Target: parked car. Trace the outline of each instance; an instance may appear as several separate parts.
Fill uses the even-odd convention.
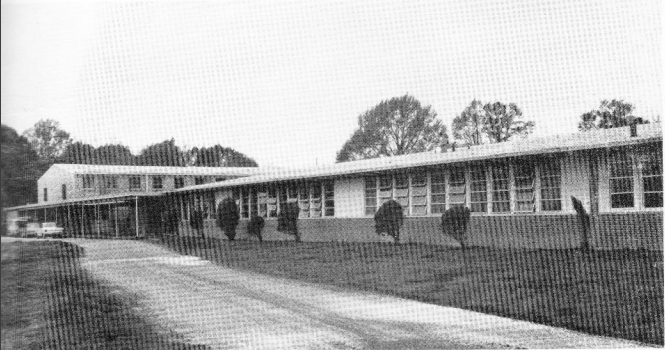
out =
[[[36,233],[36,238],[62,238],[63,236],[64,229],[56,226],[58,225],[54,222],[43,222],[40,226]]]
[[[27,225],[29,221],[29,217],[20,217],[7,220],[7,232],[9,236],[21,237],[25,236]]]

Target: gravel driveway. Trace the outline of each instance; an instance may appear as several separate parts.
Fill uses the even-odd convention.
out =
[[[217,349],[415,349],[478,348],[590,348],[639,347],[638,343],[597,336],[592,336],[562,329],[452,308],[433,305],[372,293],[350,291],[229,269],[194,257],[178,255],[154,244],[138,241],[122,241],[68,240],[83,247],[86,252],[81,264],[97,277],[140,295],[151,319],[183,335],[195,344],[205,344]]]

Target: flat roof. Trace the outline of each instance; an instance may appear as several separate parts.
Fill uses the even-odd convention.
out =
[[[171,192],[184,192],[220,188],[224,188],[255,184],[294,180],[337,177],[358,174],[421,167],[522,156],[567,152],[594,149],[598,149],[662,141],[662,129],[660,123],[637,125],[637,136],[631,138],[629,127],[596,130],[571,134],[529,138],[501,143],[487,144],[469,147],[462,146],[453,151],[441,153],[428,152],[347,162],[322,167],[298,169],[281,169],[261,174],[206,184],[185,187]]]
[[[56,163],[51,166],[65,170],[72,173],[83,174],[101,174],[134,175],[197,175],[220,176],[246,176],[259,174],[269,170],[256,167],[181,167],[159,166],[139,166],[117,165],[100,165],[78,164],[70,164]]]
[[[54,207],[66,205],[72,205],[79,204],[84,205],[102,202],[115,203],[130,199],[146,197],[155,197],[163,195],[166,192],[124,192],[126,193],[121,193],[73,199],[60,201],[56,201],[45,203],[34,203],[2,209],[6,211],[13,210],[38,209]]]

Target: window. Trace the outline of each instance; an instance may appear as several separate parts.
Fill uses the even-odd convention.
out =
[[[466,200],[466,192],[465,173],[464,169],[453,169],[450,174],[449,185],[449,197],[450,207],[465,206]]]
[[[493,167],[492,190],[492,212],[510,212],[510,189],[509,166],[507,165],[497,165]]]
[[[277,191],[276,187],[272,186],[271,185],[268,189],[266,203],[267,201],[267,205],[268,217],[272,218],[277,217]]]
[[[185,185],[185,181],[184,177],[175,177],[174,180],[174,186],[176,189],[183,188]]]
[[[262,188],[258,190],[257,195],[257,200],[256,200],[258,211],[258,216],[265,217],[263,218],[267,217],[268,211],[267,203],[268,195],[267,190],[266,188]]]
[[[141,189],[141,177],[139,176],[133,176],[129,177],[129,190],[132,191],[140,191]]]
[[[427,172],[412,173],[411,180],[411,215],[427,215]]]
[[[470,173],[470,208],[471,212],[486,213],[487,211],[487,185],[486,172],[484,167],[479,166],[471,168]]]
[[[310,217],[321,217],[322,213],[322,188],[321,184],[317,182],[312,184],[310,195]]]
[[[84,189],[93,189],[95,184],[95,179],[93,175],[83,175],[82,178],[82,184]]]
[[[105,175],[107,176],[103,176],[103,181],[104,188],[109,189],[116,189],[117,187],[117,176],[109,175]]]
[[[195,185],[199,185],[207,183],[206,182],[204,177],[195,177]]]
[[[309,198],[310,200],[309,189],[309,185],[305,183],[301,183],[298,187],[299,200],[298,200],[300,211],[299,218],[306,218],[310,216],[310,205]]]
[[[220,182],[225,180],[225,178],[221,177],[217,177],[216,179],[215,177],[215,182]]]
[[[391,175],[384,175],[379,177],[379,206],[391,199],[393,194],[392,191],[393,180]]]
[[[248,204],[250,208],[250,215],[251,217],[258,216],[258,195],[256,190],[252,189],[248,189],[250,200],[249,198]]]
[[[554,159],[540,164],[541,209],[541,211],[560,211],[562,208],[561,193],[561,170],[558,161]]]
[[[332,180],[323,182],[324,200],[324,216],[329,217],[334,217],[335,213],[334,196],[334,182]]]
[[[514,167],[515,193],[515,198],[516,202],[515,209],[516,212],[535,212],[535,172],[533,164],[526,162],[521,163],[516,163]]]
[[[286,184],[282,184],[279,188],[279,197],[278,199],[279,203],[278,207],[280,212],[285,209],[288,202],[288,185]]]
[[[152,180],[153,180],[152,184],[152,188],[156,190],[159,190],[163,188],[162,183],[162,177],[160,176],[153,176]]]
[[[377,210],[377,182],[375,177],[365,177],[365,215],[374,215]]]
[[[395,178],[395,200],[402,206],[404,214],[407,215],[409,214],[408,210],[409,206],[409,179],[408,174],[396,174],[394,178]]]
[[[250,192],[248,188],[244,188],[242,189],[241,190],[241,217],[244,218],[249,218],[250,214],[249,210],[251,205],[250,200]]]
[[[627,153],[624,151],[611,154],[610,161],[609,188],[611,208],[630,208],[634,207],[633,170],[632,162]]]
[[[62,184],[61,187],[61,189],[62,199],[65,200],[67,199],[67,189],[66,184]]]
[[[43,199],[44,201],[48,201],[48,190],[49,189],[45,188],[43,190]]]
[[[441,213],[445,212],[446,208],[446,196],[445,175],[443,171],[435,171],[431,173],[431,213],[434,214]]]
[[[663,207],[663,190],[662,167],[662,152],[654,152],[646,156],[642,164],[642,172],[643,200],[643,204],[645,208],[654,208]]]

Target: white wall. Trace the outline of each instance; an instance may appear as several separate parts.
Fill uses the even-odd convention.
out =
[[[562,199],[562,211],[575,213],[572,203],[571,196],[577,197],[583,204],[585,209],[590,213],[590,190],[589,183],[590,179],[588,158],[586,154],[581,152],[566,153],[561,159],[562,185],[561,191]]]
[[[351,178],[337,179],[334,181],[335,203],[335,217],[340,218],[345,218],[364,217],[364,177],[358,177],[356,178]]]
[[[41,204],[54,202],[63,200],[62,195],[62,185],[64,184],[67,189],[67,199],[75,198],[75,185],[74,176],[68,172],[56,166],[51,166],[38,180],[38,203]],[[48,196],[48,200],[44,203],[44,188],[47,188]]]

